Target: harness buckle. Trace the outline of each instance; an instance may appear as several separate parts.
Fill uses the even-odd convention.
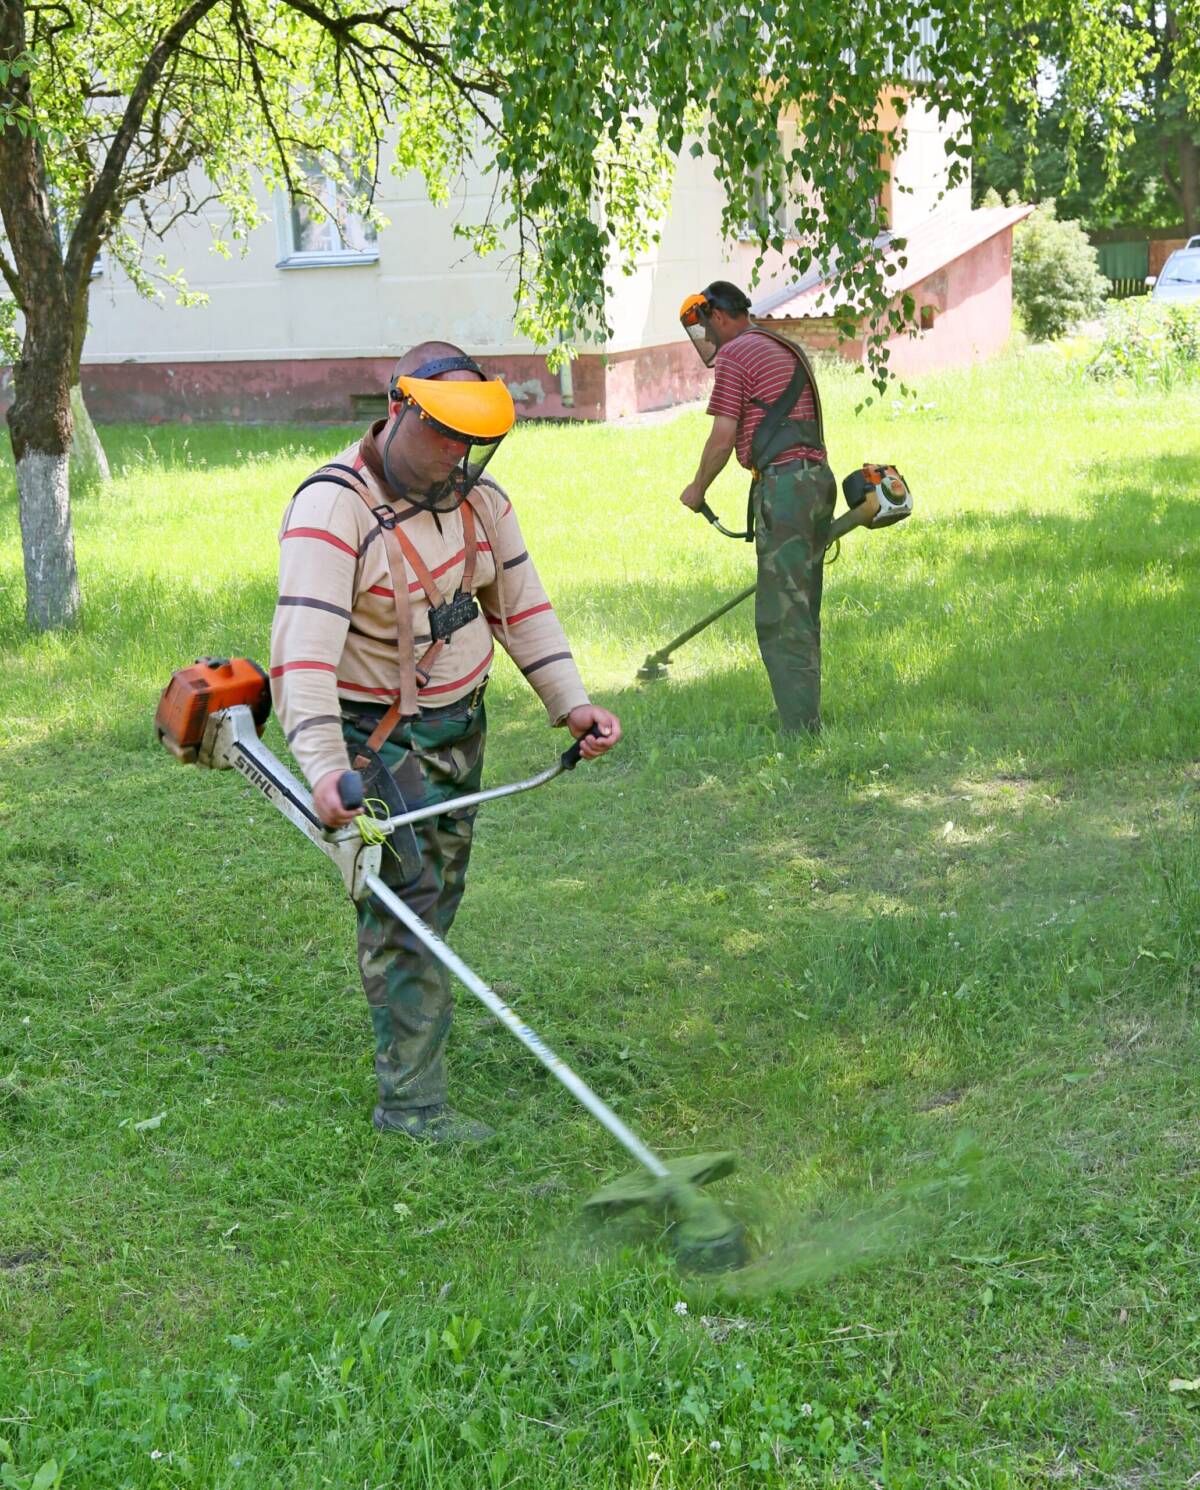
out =
[[[459,590],[452,599],[429,609],[428,616],[432,640],[436,642],[449,639],[456,631],[469,624],[479,616],[479,607],[474,597]]]

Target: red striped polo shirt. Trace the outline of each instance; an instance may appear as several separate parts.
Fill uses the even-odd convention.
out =
[[[751,400],[763,400],[768,406],[785,392],[795,369],[796,357],[771,337],[750,329],[719,348],[714,361],[714,382],[707,410],[710,416],[723,415],[737,419],[736,452],[739,463],[747,469],[753,469],[750,453],[754,435],[766,411]],[[790,417],[801,419],[815,419],[815,403],[812,387],[805,385]],[[776,465],[802,457],[825,459],[825,450],[801,445],[785,450],[771,464]]]

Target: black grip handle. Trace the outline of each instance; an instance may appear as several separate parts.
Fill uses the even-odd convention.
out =
[[[342,807],[349,811],[361,808],[364,804],[364,789],[362,775],[356,770],[348,770],[339,777],[337,784],[338,794]]]
[[[593,724],[584,736],[574,742],[561,756],[561,765],[564,770],[569,771],[574,770],[581,758],[581,748],[583,740],[589,736],[601,739],[601,732],[598,725]]]
[[[716,514],[706,501],[702,500],[701,504],[695,510],[713,525],[718,525],[718,519]]]

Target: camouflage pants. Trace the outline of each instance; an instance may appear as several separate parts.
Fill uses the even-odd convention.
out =
[[[483,702],[473,710],[465,699],[461,708],[403,723],[380,750],[409,807],[447,802],[447,812],[413,824],[422,863],[420,875],[405,885],[396,858],[384,850],[380,876],[421,918],[443,937],[448,933],[464,891],[476,809],[453,810],[454,797],[480,789],[486,726]],[[453,1000],[448,972],[399,921],[375,908],[370,897],[357,904],[359,966],[372,1020],[380,1106],[386,1109],[407,1110],[446,1102],[445,1048],[452,1020]],[[342,730],[352,757],[370,731],[344,719]]]
[[[820,619],[824,553],[836,501],[836,483],[828,464],[799,460],[771,468],[753,484],[750,497],[758,564],[755,616],[759,646],[784,730],[816,732],[820,727]]]

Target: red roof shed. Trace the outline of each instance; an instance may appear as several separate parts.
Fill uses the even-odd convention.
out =
[[[1001,350],[1010,336],[1012,304],[1011,260],[1013,227],[1034,209],[1021,205],[934,215],[908,231],[889,255],[899,266],[893,280],[897,298],[911,293],[916,305],[916,332],[889,337],[890,367],[900,375],[981,361]],[[834,351],[851,360],[864,360],[863,334],[838,346],[833,311],[848,299],[842,291],[832,291],[823,272],[818,270],[802,281],[755,303],[754,318],[790,331],[809,349]]]

